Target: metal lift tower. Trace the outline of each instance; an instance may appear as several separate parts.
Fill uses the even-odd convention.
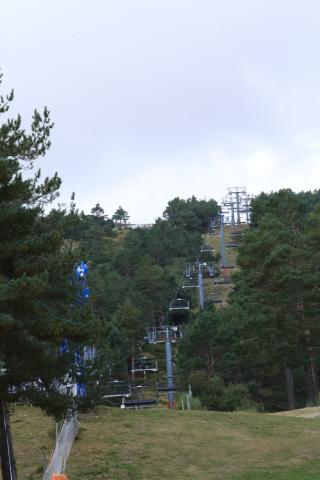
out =
[[[237,218],[237,224],[240,225],[241,223],[241,207],[243,199],[243,197],[247,195],[246,192],[246,188],[244,187],[233,187],[228,189],[228,194],[232,202],[233,201],[234,201],[236,210]]]

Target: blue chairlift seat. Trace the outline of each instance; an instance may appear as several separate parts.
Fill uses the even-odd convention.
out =
[[[64,338],[61,343],[60,346],[60,354],[65,354],[69,352],[69,343],[67,339],[68,338]]]
[[[86,387],[84,383],[77,383],[77,397],[81,398],[85,398],[86,394]]]
[[[83,288],[80,292],[80,295],[81,299],[86,300],[88,300],[90,296],[90,288],[88,287]]]

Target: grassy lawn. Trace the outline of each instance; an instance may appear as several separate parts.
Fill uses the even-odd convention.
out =
[[[79,436],[73,447],[67,470],[70,480],[94,479],[99,480],[153,480],[157,479],[242,480],[292,479],[312,480],[320,478],[320,459],[318,441],[320,430],[320,417],[301,418],[253,413],[224,413],[200,411],[181,411],[169,412],[163,409],[144,411],[122,411],[118,409],[99,408],[96,412],[80,416],[81,427]],[[20,480],[40,479],[44,452],[49,452],[52,442],[53,422],[34,408],[16,408],[12,420],[12,426]]]

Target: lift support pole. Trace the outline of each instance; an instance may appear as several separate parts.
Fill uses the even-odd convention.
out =
[[[199,304],[202,311],[204,309],[205,299],[203,281],[203,275],[200,264],[199,263],[198,279],[198,283],[199,299]]]
[[[222,267],[224,267],[226,264],[225,244],[224,239],[224,215],[222,214],[220,214],[220,251]]]
[[[174,391],[173,368],[172,345],[169,335],[169,329],[167,328],[165,345],[166,363],[167,378],[168,400],[168,408],[170,409],[174,409],[175,405],[174,396]]]

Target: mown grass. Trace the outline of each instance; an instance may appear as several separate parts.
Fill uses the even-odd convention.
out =
[[[320,418],[300,418],[253,413],[225,413],[201,411],[181,411],[169,412],[163,409],[143,411],[122,411],[118,409],[100,408],[95,412],[80,416],[81,427],[79,437],[74,444],[67,471],[70,480],[136,480],[174,479],[179,480],[197,479],[202,480],[263,480],[270,479],[289,480],[313,480],[320,477],[320,464],[318,442],[320,431]],[[20,480],[41,479],[40,470],[44,451],[52,445],[53,422],[35,409],[29,408],[17,408],[12,419],[12,427]]]

